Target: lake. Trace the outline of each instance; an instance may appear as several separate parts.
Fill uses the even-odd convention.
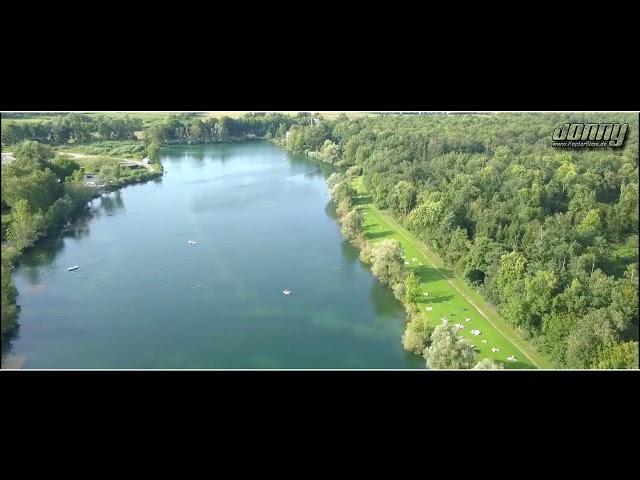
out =
[[[25,254],[14,272],[20,309],[18,337],[2,353],[24,362],[23,368],[124,369],[237,369],[317,369],[369,368],[382,369],[422,368],[425,361],[401,349],[405,313],[390,291],[379,283],[359,260],[357,251],[341,237],[324,181],[331,171],[307,157],[290,154],[269,143],[255,142],[200,146],[174,146],[163,149],[162,162],[166,173],[161,179],[128,187],[94,200],[70,228],[51,235]],[[291,289],[293,295],[285,296],[282,289]],[[66,268],[76,265],[80,268],[70,273]]]

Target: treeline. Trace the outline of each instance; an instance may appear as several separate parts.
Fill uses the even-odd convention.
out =
[[[157,123],[145,130],[144,139],[147,155],[154,161],[158,160],[160,151],[163,145],[172,144],[199,144],[220,143],[253,139],[273,139],[284,138],[291,127],[297,125],[312,125],[318,121],[318,116],[305,112],[301,112],[294,116],[278,113],[248,113],[239,118],[233,118],[225,116],[219,118],[213,117],[206,119],[172,115]]]
[[[53,145],[84,144],[97,140],[122,140],[135,139],[135,132],[143,129],[143,121],[139,118],[131,118],[127,116],[120,118],[108,116],[92,116],[76,113],[71,113],[46,121],[40,120],[19,122],[7,120],[2,120],[1,139],[3,145],[14,145],[26,140],[33,140],[43,144]]]
[[[293,126],[281,141],[291,151],[305,152],[337,167],[361,167],[364,181],[377,207],[388,211],[439,254],[447,264],[496,305],[504,319],[519,329],[525,337],[558,366],[578,368],[637,368],[638,357],[638,120],[634,114],[526,114],[385,116],[353,119],[322,120],[319,124]],[[551,147],[553,129],[565,123],[595,123],[630,123],[625,144],[621,149],[558,150]]]
[[[0,118],[5,119],[20,119],[38,117],[44,117],[61,116],[66,114],[57,112],[0,112]]]
[[[22,251],[31,246],[52,227],[63,223],[74,211],[83,206],[93,197],[93,190],[84,184],[84,176],[78,163],[64,156],[54,158],[54,151],[48,146],[32,141],[27,141],[17,146],[14,153],[15,159],[7,165],[2,165],[2,179],[0,205],[3,219],[2,225],[1,322],[2,342],[7,341],[16,331],[17,306],[16,301],[17,292],[11,280],[11,270]]]
[[[195,118],[182,118],[178,116],[169,116],[163,121],[150,126],[145,132],[145,137],[151,142],[160,144],[181,143],[193,144],[226,142],[254,137],[267,139],[284,136],[290,127],[297,124],[311,123],[313,117],[309,114],[303,113],[294,116],[278,113],[248,113],[240,118],[223,117],[219,118],[212,117],[207,119]]]

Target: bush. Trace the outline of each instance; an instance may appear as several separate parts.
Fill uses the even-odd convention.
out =
[[[352,179],[353,179],[361,175],[362,175],[363,170],[361,165],[354,165],[356,166],[349,167],[346,172],[346,174],[347,178]]]
[[[431,336],[431,345],[424,350],[424,356],[428,368],[433,369],[470,369],[474,364],[475,353],[473,348],[466,340],[458,338],[458,330],[453,325],[445,324],[441,324],[436,326]]]
[[[342,218],[342,226],[341,230],[344,237],[349,241],[353,241],[362,234],[362,217],[360,213],[355,209],[353,209]]]
[[[380,280],[387,285],[391,285],[395,283],[401,283],[404,279],[406,272],[403,256],[403,250],[400,244],[397,240],[390,240],[386,239],[373,245],[371,256],[372,262],[372,273]]]
[[[417,355],[421,355],[429,343],[430,336],[432,335],[433,329],[423,317],[420,314],[410,317],[410,321],[408,322],[402,338],[402,343],[404,349]]]
[[[397,300],[401,302],[404,297],[405,293],[405,286],[403,282],[392,283],[392,289],[394,296]]]

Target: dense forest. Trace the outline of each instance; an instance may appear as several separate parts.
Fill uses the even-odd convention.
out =
[[[278,136],[283,137],[290,127],[295,124],[311,123],[313,118],[310,114],[304,113],[294,116],[278,113],[249,113],[238,119],[229,117],[201,119],[197,118],[183,119],[177,116],[170,116],[161,123],[152,126],[146,131],[145,136],[159,143],[187,143],[194,144],[223,142],[233,140],[255,137],[271,139]]]
[[[77,144],[84,144],[96,140],[120,140],[135,139],[135,132],[143,129],[143,121],[138,118],[115,118],[107,116],[99,116],[95,118],[77,113],[70,113],[63,116],[58,116],[52,120],[40,120],[24,122],[10,121],[6,120],[2,122],[1,139],[3,145],[14,145],[26,140],[32,140],[44,144],[54,145]]]
[[[306,153],[338,167],[361,170],[377,208],[387,210],[441,256],[446,263],[500,309],[501,316],[559,367],[584,368],[638,368],[638,117],[633,114],[522,114],[481,115],[391,116],[325,121],[310,126],[292,126],[283,142],[289,150]],[[551,147],[552,131],[563,123],[626,122],[630,124],[627,141],[621,149],[555,149]],[[348,187],[334,184],[338,198],[349,197]]]
[[[295,116],[280,114],[248,114],[239,119],[172,116],[145,129],[144,149],[151,158],[158,158],[162,145],[173,143],[210,143],[262,137],[332,165],[342,174],[331,179],[335,199],[344,200],[353,195],[349,182],[361,175],[378,209],[385,210],[441,256],[445,263],[497,307],[503,317],[559,368],[638,368],[638,117],[634,114],[596,113],[510,113],[487,115],[380,115],[350,119],[343,115],[333,121],[303,112]],[[129,140],[143,127],[139,119],[96,118],[72,114],[49,121],[2,122],[2,144],[17,145],[15,162],[3,169],[2,202],[14,218],[4,238],[17,252],[31,244],[55,216],[63,216],[73,204],[86,201],[70,159],[55,161],[47,145],[89,144],[96,141]],[[626,142],[622,148],[562,149],[551,148],[553,130],[565,123],[629,122]],[[6,254],[3,247],[2,290],[2,334],[14,324],[4,318],[15,318],[15,294],[8,271],[15,254]],[[379,260],[379,276],[405,278],[401,271],[390,272],[382,268],[386,259],[400,256],[396,245],[388,244],[374,252],[365,252],[372,264]],[[354,237],[360,221],[345,205],[340,213],[344,235]],[[396,296],[411,297],[411,289],[404,285]],[[14,185],[4,183],[8,171]],[[25,140],[36,140],[39,144],[19,144]],[[29,190],[25,198],[15,193]],[[444,339],[448,332],[437,332]]]

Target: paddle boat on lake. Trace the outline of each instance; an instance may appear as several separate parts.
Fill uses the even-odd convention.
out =
[[[69,266],[68,271],[73,271],[78,269],[80,267],[77,265],[71,267],[70,268]]]

